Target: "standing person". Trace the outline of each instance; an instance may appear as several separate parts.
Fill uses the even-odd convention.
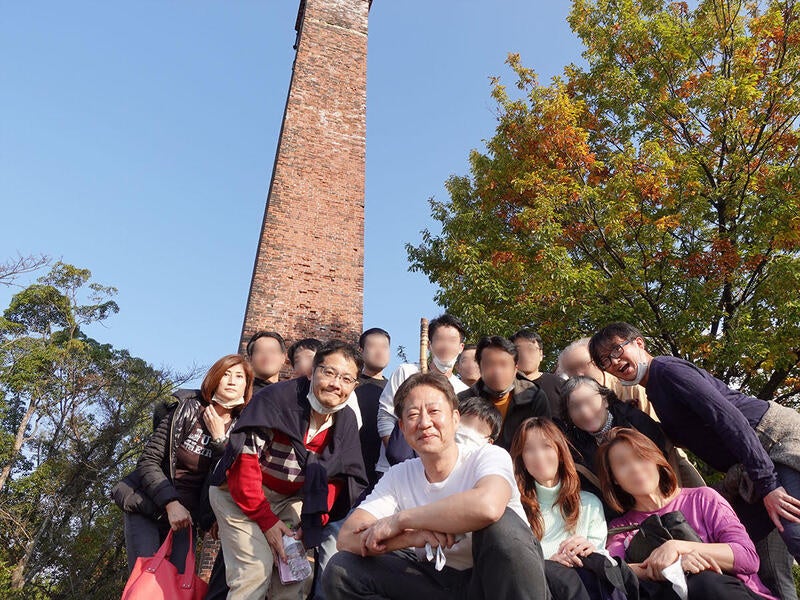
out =
[[[269,592],[269,598],[298,598],[310,589],[310,579],[283,585],[277,574],[278,560],[285,561],[284,536],[301,539],[307,548],[316,547],[321,540],[324,524],[345,516],[366,485],[355,414],[345,403],[356,385],[362,362],[359,351],[349,344],[333,341],[322,346],[315,354],[311,380],[302,377],[268,386],[241,416],[233,430],[225,454],[212,475],[209,496],[218,523],[220,539],[224,554],[229,597],[238,600],[263,600]]]
[[[563,380],[558,376],[552,373],[544,373],[540,371],[544,351],[542,339],[537,332],[529,328],[522,328],[510,337],[510,341],[516,346],[518,353],[518,369],[522,377],[538,385],[544,392],[549,400],[551,413],[555,417],[559,416],[558,411],[560,407],[560,393]]]
[[[362,420],[360,432],[361,446],[370,490],[377,481],[377,475],[376,466],[380,456],[382,442],[377,429],[377,425],[380,397],[387,384],[387,380],[383,374],[384,369],[389,365],[391,337],[388,332],[380,328],[372,328],[363,332],[359,339],[359,344],[364,360],[364,367],[359,377],[359,386],[355,389]]]
[[[483,337],[477,345],[476,358],[480,367],[481,377],[472,387],[458,394],[459,400],[465,400],[470,397],[477,396],[492,404],[501,414],[503,423],[497,444],[506,449],[510,448],[515,433],[520,424],[529,417],[551,416],[549,400],[537,384],[518,376],[517,350],[514,344],[500,336]]]
[[[253,387],[254,394],[266,386],[279,381],[280,373],[287,361],[287,351],[285,341],[279,333],[272,331],[259,331],[250,338],[246,346],[246,355],[253,369],[255,377]]]
[[[535,417],[524,420],[515,434],[510,453],[513,461],[515,474],[525,512],[532,531],[540,542],[545,560],[545,572],[549,588],[555,600],[584,600],[609,598],[615,587],[606,573],[616,567],[605,550],[607,529],[602,502],[596,495],[581,490],[580,480],[571,455],[568,441],[555,423],[551,419]],[[625,587],[621,585],[614,597],[624,597]],[[633,577],[629,576],[631,583],[636,587]]]
[[[477,346],[474,344],[466,344],[457,361],[455,368],[457,374],[464,384],[468,386],[474,385],[480,377],[480,369],[475,357]]]
[[[598,450],[598,468],[606,502],[624,515],[610,523],[612,528],[629,528],[610,537],[607,548],[611,555],[627,562],[639,579],[647,598],[674,598],[670,583],[664,581],[663,570],[680,561],[680,571],[685,572],[689,600],[715,598],[750,600],[757,598],[773,598],[756,573],[759,561],[752,542],[730,505],[711,487],[680,489],[674,472],[656,445],[640,432],[627,428],[615,428]],[[678,539],[668,539],[653,549],[645,546],[642,556],[630,556],[636,545],[633,541],[642,522],[654,515],[661,517],[677,511],[701,541],[688,541],[685,535]]]
[[[134,471],[114,492],[114,499],[124,511],[124,528],[129,570],[132,570],[137,558],[155,555],[171,528],[175,533],[170,561],[182,572],[188,549],[188,529],[201,518],[203,488],[209,471],[223,453],[228,433],[236,418],[252,397],[253,373],[251,367],[241,355],[228,355],[215,362],[204,377],[200,390],[193,393],[184,390],[173,411],[163,418],[147,443]]]
[[[395,409],[403,435],[419,457],[391,467],[372,492],[344,523],[338,542],[340,551],[331,559],[322,581],[328,600],[359,599],[447,599],[538,600],[547,598],[541,549],[526,524],[509,456],[505,451],[491,444],[461,446],[454,437],[460,419],[451,382],[438,372],[412,374],[395,393]],[[426,543],[436,562],[426,557]]]
[[[371,328],[363,332],[359,339],[359,346],[364,361],[364,365],[358,378],[359,383],[355,390],[356,406],[350,405],[360,416],[359,438],[368,484],[365,494],[371,491],[377,481],[376,465],[380,454],[381,441],[377,431],[377,416],[380,396],[387,382],[382,372],[389,363],[391,339],[389,333],[380,328]],[[314,600],[324,600],[324,594],[321,583],[323,574],[329,560],[337,552],[336,539],[343,521],[332,521],[326,526],[323,539],[319,546],[316,566],[317,570],[314,585]]]
[[[631,404],[657,420],[655,412],[647,399],[646,391],[642,385],[624,385],[613,375],[601,369],[592,361],[589,351],[590,337],[584,337],[573,342],[561,351],[559,358],[559,365],[561,370],[567,377],[586,376],[593,378],[600,385],[613,391],[620,400]]]
[[[466,329],[459,319],[449,314],[444,314],[429,322],[428,335],[431,357],[430,369],[444,375],[450,382],[455,392],[460,392],[469,388],[453,372],[456,361],[463,350],[466,336]],[[394,395],[402,383],[412,375],[419,372],[419,365],[406,363],[399,366],[392,374],[380,397],[377,424],[378,433],[383,441],[376,471],[381,474],[389,469],[390,461],[386,454],[391,439],[393,443],[390,454],[395,454],[392,462],[411,456],[412,452],[397,428],[397,418],[394,412]]]
[[[730,497],[754,540],[761,541],[774,527],[778,530],[790,554],[796,559],[800,559],[800,415],[795,411],[739,392],[688,361],[672,356],[652,357],[640,331],[627,323],[612,323],[595,334],[590,340],[590,355],[596,364],[618,378],[625,385],[643,385],[665,433],[675,444],[690,451],[712,468],[727,474],[726,480],[738,481],[731,486],[738,490],[738,495]],[[762,561],[775,561],[774,572],[781,573],[780,582],[788,579],[787,566],[772,554],[761,553]]]
[[[292,378],[303,377],[310,378],[313,366],[314,356],[322,345],[322,342],[314,338],[305,338],[293,343],[289,348],[287,353],[290,364],[293,370]]]

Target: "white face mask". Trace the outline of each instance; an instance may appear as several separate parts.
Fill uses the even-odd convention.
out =
[[[457,360],[457,356],[448,361],[444,362],[434,355],[432,355],[433,362],[436,369],[443,373],[452,370]]]
[[[629,387],[635,386],[639,384],[646,374],[648,369],[649,364],[645,357],[644,353],[640,347],[639,349],[639,360],[637,363],[637,370],[636,377],[630,381],[620,379],[620,383],[624,386]]]
[[[311,381],[311,386],[307,395],[307,398],[311,406],[312,410],[320,414],[326,415],[333,414],[343,409],[347,405],[346,401],[334,407],[329,407],[320,403],[313,391],[315,384],[313,375]]]
[[[215,394],[212,398],[212,402],[217,404],[222,407],[229,410],[241,405],[245,402],[243,396],[235,400],[227,401],[223,401]]]

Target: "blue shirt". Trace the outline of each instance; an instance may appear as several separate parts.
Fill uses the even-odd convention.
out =
[[[660,420],[663,431],[677,445],[688,449],[714,469],[725,472],[735,464],[741,463],[758,491],[764,496],[779,486],[774,465],[753,429],[760,422],[768,407],[767,402],[732,389],[706,371],[684,360],[674,357],[662,356],[653,358],[650,364],[646,386],[647,395]]]

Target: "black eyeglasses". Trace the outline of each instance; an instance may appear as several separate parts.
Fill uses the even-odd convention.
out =
[[[628,345],[633,340],[628,340],[620,344],[617,344],[608,354],[603,357],[601,357],[600,364],[601,367],[606,368],[610,366],[612,360],[617,359],[621,357],[624,351],[624,346]]]

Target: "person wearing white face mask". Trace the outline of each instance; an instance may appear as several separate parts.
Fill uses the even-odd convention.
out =
[[[459,319],[451,315],[443,314],[429,323],[428,335],[431,357],[431,370],[437,371],[449,380],[456,394],[469,388],[452,370],[463,349],[466,336],[466,329]],[[397,421],[394,411],[394,396],[401,384],[412,375],[421,371],[418,364],[406,363],[397,368],[392,374],[380,397],[377,421],[378,433],[383,442],[378,462],[375,469],[379,476],[390,468],[390,464],[386,451],[391,437],[400,446],[407,447],[396,429]]]
[[[179,390],[175,395],[177,400],[172,411],[162,420],[146,445],[135,471],[114,488],[111,495],[123,511],[128,562],[131,571],[138,556],[152,556],[162,544],[171,528],[175,533],[171,561],[181,573],[188,548],[189,536],[186,529],[201,521],[210,526],[203,511],[202,492],[208,473],[223,453],[229,429],[251,398],[254,376],[250,365],[240,355],[228,355],[217,361],[208,371],[199,390]]]
[[[790,553],[800,561],[800,415],[794,410],[741,393],[690,362],[671,356],[654,357],[648,353],[642,333],[628,323],[611,323],[591,337],[589,348],[592,360],[627,385],[642,384],[660,420],[663,431],[676,445],[686,448],[711,467],[728,475],[728,481],[735,475],[739,481],[733,487],[735,509],[739,510],[736,499],[740,496],[750,505],[761,501],[772,526],[778,529]],[[751,535],[757,540],[769,533],[770,528],[759,527],[756,520],[760,515],[742,515]]]
[[[325,524],[344,517],[367,484],[360,448],[356,415],[346,403],[356,385],[362,362],[360,352],[350,344],[333,341],[323,345],[315,354],[310,379],[302,377],[274,384],[262,390],[243,413],[232,431],[225,453],[210,479],[209,497],[219,525],[219,535],[224,555],[229,598],[252,600],[305,597],[310,587],[310,577],[284,584],[278,576],[279,561],[286,561],[285,536],[300,539],[307,549],[319,545]]]

